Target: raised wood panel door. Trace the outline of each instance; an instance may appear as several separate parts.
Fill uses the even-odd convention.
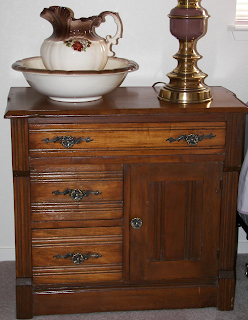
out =
[[[222,163],[161,163],[157,164],[132,164],[131,169],[131,215],[130,219],[139,218],[143,221],[140,229],[134,229],[130,224],[130,280],[135,281],[157,281],[173,279],[217,279],[218,262],[217,258],[219,245],[219,236]]]

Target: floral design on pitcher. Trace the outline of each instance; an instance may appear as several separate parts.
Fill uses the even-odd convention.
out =
[[[79,40],[75,40],[69,39],[71,40],[65,40],[64,43],[66,46],[73,48],[76,51],[82,52],[83,50],[85,53],[86,49],[86,48],[90,47],[91,42],[90,41],[86,39]]]

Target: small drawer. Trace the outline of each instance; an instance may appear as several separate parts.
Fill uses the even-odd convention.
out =
[[[61,229],[37,229],[32,231],[32,252],[33,280],[35,284],[62,283],[94,282],[111,281],[118,281],[122,280],[122,256],[123,236],[121,227],[100,227],[96,228],[83,228]]]
[[[29,143],[30,153],[31,157],[52,156],[98,156],[125,155],[136,155],[171,154],[172,150],[175,155],[184,151],[188,154],[197,154],[195,153],[207,154],[224,152],[225,142],[225,132],[226,126],[225,122],[179,122],[177,123],[138,123],[134,124],[130,123],[126,124],[74,124],[52,125],[30,124],[30,138]]]
[[[48,165],[36,165],[32,162],[30,173],[31,189],[31,203],[32,221],[83,220],[96,219],[120,219],[123,215],[123,169],[122,165],[109,164],[103,165],[92,165],[88,164],[80,165],[58,165],[52,164]]]

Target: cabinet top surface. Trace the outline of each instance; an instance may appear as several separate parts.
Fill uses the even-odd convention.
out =
[[[66,103],[53,101],[45,96],[38,93],[31,88],[21,87],[15,87],[10,89],[7,108],[5,114],[5,118],[25,117],[31,117],[82,116],[96,116],[113,115],[160,114],[207,113],[236,113],[234,112],[248,113],[248,107],[236,98],[234,94],[228,90],[222,87],[210,87],[214,99],[208,103],[186,104],[188,105],[160,101],[157,97],[158,93],[151,87],[119,87],[99,100],[90,102],[76,103]]]

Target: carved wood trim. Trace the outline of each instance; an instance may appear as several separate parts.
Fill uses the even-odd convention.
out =
[[[30,200],[30,184],[29,177],[14,177],[14,198],[15,220],[15,225],[16,247],[16,277],[32,277],[31,252],[31,223]]]
[[[68,313],[68,310],[73,310],[74,313],[78,313],[106,311],[111,311],[116,310],[120,311],[131,310],[161,309],[182,308],[188,308],[188,306],[197,308],[204,307],[214,307],[217,303],[217,289],[215,285],[197,285],[190,287],[180,285],[175,287],[171,286],[151,287],[145,286],[132,288],[118,287],[113,290],[107,290],[104,288],[97,288],[92,290],[86,289],[70,290],[70,292],[61,290],[55,292],[61,294],[52,294],[56,291],[44,292],[35,291],[34,296],[34,315],[46,314]],[[68,299],[70,302],[68,307]]]
[[[225,168],[231,167],[229,168],[237,167],[240,169],[243,159],[244,145],[245,123],[245,115],[243,114],[239,114],[233,113],[235,114],[228,114],[227,116],[227,120],[226,143],[226,147]],[[232,171],[234,170],[229,170]]]
[[[197,260],[201,258],[201,226],[202,222],[203,188],[203,181],[175,181],[173,182],[157,181],[149,183],[149,201],[150,205],[149,218],[149,228],[152,236],[150,237],[148,245],[148,253],[150,261],[163,261],[176,259],[189,260]],[[184,221],[181,216],[180,224],[176,220],[177,214],[168,208],[168,201],[165,200],[175,195],[176,195],[182,205],[179,211],[185,210]],[[171,244],[170,241],[174,241],[174,239],[169,240],[166,236],[173,228],[173,226],[177,226],[178,232],[178,237],[185,237],[176,241],[184,243],[184,246],[176,253],[174,249],[171,253],[169,249]],[[174,214],[174,218],[172,215],[166,218],[170,212]],[[180,225],[185,225],[184,229],[180,229]],[[179,190],[181,190],[182,194],[178,194]],[[152,197],[154,194],[154,200]]]
[[[12,161],[13,171],[25,171],[23,172],[29,171],[29,166],[28,145],[28,119],[24,118],[17,118],[15,119],[11,119],[11,125],[12,147]]]
[[[130,201],[131,197],[130,193],[131,191],[130,170],[130,165],[126,164],[124,166],[124,194],[123,223],[123,229],[124,227],[123,236],[123,280],[127,282],[130,278],[130,257],[129,259],[130,246],[129,227],[131,219],[130,217],[131,205]]]
[[[234,270],[235,255],[236,247],[236,220],[237,200],[238,182],[239,172],[223,172],[223,188],[222,195],[221,214],[220,237],[220,251],[219,270]]]
[[[185,200],[186,198],[185,215],[185,249],[184,256],[185,254],[184,260],[196,260],[201,258],[201,245],[202,225],[203,203],[203,186],[204,184],[202,180],[197,181],[186,181],[186,193]]]

